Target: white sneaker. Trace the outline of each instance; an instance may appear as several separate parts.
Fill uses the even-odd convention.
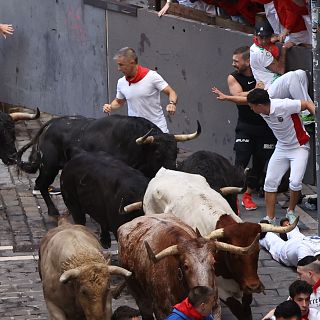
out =
[[[267,220],[269,224],[274,225],[276,225],[276,218],[274,217],[273,219],[268,216],[266,216],[261,220]]]
[[[293,212],[295,211],[289,210],[287,209],[286,219],[287,217],[288,219],[290,224],[293,224],[297,217],[297,215]]]

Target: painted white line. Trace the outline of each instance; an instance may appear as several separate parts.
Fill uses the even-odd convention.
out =
[[[0,257],[0,262],[11,261],[15,261],[32,260],[37,260],[39,259],[38,255],[32,255],[30,256],[20,256],[4,257]]]
[[[13,246],[0,246],[0,251],[9,250],[13,250]]]

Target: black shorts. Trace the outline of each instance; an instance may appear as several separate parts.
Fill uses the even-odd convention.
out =
[[[271,156],[274,150],[276,144],[276,140],[274,136],[268,134],[264,135],[258,134],[258,132],[254,134],[250,132],[250,133],[240,129],[236,129],[234,149],[237,152],[245,152],[252,155],[258,152],[262,152],[266,154]]]

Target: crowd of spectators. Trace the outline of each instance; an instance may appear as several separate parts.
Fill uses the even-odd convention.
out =
[[[217,16],[227,17],[234,21],[247,25],[254,26],[256,21],[257,14],[264,11],[274,31],[275,35],[272,41],[289,42],[295,45],[310,45],[312,37],[310,13],[308,0],[275,0],[273,1],[267,0],[184,0],[176,0],[181,5],[203,11],[209,14]],[[164,15],[169,9],[172,0],[168,0],[158,14],[160,16]]]

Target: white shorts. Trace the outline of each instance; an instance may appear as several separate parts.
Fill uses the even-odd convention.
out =
[[[308,160],[309,154],[309,145],[304,145],[297,148],[285,150],[276,148],[270,159],[267,170],[264,186],[264,190],[267,192],[276,192],[282,178],[289,168],[291,169],[290,173],[289,182],[289,188],[293,191],[300,191],[302,188],[302,182],[305,172]]]

